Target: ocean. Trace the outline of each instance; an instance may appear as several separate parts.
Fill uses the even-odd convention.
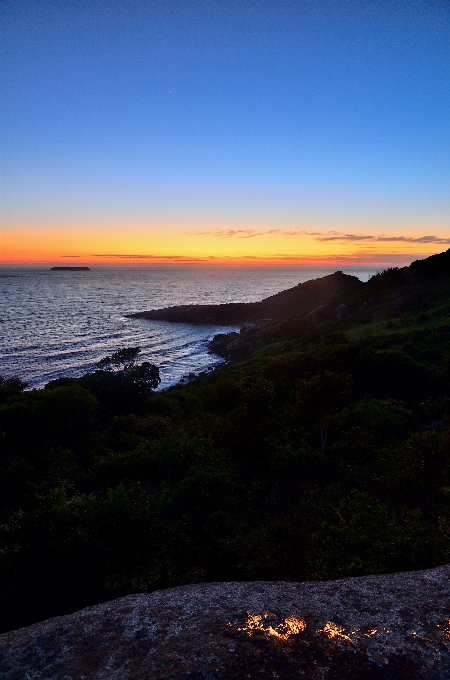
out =
[[[122,347],[141,346],[141,358],[159,365],[163,388],[173,385],[192,373],[208,370],[221,360],[209,353],[206,344],[216,333],[230,331],[236,328],[211,325],[193,325],[125,318],[128,313],[182,304],[212,304],[256,301],[310,279],[322,277],[335,271],[329,268],[271,267],[241,268],[179,265],[161,266],[92,266],[90,271],[51,271],[50,265],[8,266],[0,266],[0,325],[3,340],[0,349],[0,374],[4,377],[18,376],[29,383],[29,387],[40,388],[51,380],[61,377],[76,377],[95,369],[95,364],[103,357]],[[343,271],[366,281],[377,269],[348,268]]]

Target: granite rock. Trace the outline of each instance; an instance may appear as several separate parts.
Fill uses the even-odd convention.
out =
[[[0,635],[0,677],[4,680],[148,680],[229,680],[248,678],[262,680],[304,678],[309,680],[450,679],[450,565],[430,570],[353,578],[330,582],[250,582],[197,584],[152,593],[132,595]]]

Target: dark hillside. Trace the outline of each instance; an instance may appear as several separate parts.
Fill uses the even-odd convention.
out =
[[[433,276],[450,277],[450,248],[446,252],[440,253],[421,260],[416,260],[410,265],[409,269],[424,276]]]
[[[228,359],[237,360],[251,356],[259,348],[277,340],[284,340],[316,334],[316,326],[321,326],[321,336],[326,331],[325,322],[329,324],[328,332],[342,331],[363,324],[382,324],[378,327],[390,333],[390,329],[385,327],[386,323],[392,324],[405,315],[422,312],[421,322],[428,322],[427,314],[433,309],[440,316],[447,314],[450,297],[450,249],[444,253],[414,262],[408,267],[388,269],[375,275],[366,283],[347,281],[356,277],[345,277],[346,284],[341,287],[342,277],[338,272],[328,277],[311,281],[308,289],[305,284],[281,293],[257,304],[273,304],[277,310],[277,316],[272,319],[243,326],[240,333],[220,334],[214,338],[210,345],[211,351]],[[304,296],[303,308],[298,304],[296,313],[288,313],[295,305],[284,304],[299,288]],[[323,295],[322,290],[328,291],[328,298]],[[331,282],[339,282],[335,288]]]
[[[313,321],[326,316],[339,319],[357,315],[365,311],[360,305],[373,307],[375,301],[387,302],[386,291],[388,291],[393,311],[401,311],[409,303],[403,299],[418,290],[418,286],[429,285],[433,279],[447,279],[450,275],[450,249],[446,252],[413,262],[410,266],[400,269],[390,269],[375,276],[368,282],[364,284],[355,277],[338,272],[328,276],[303,283],[255,303],[235,303],[216,305],[186,305],[142,312],[129,315],[129,317],[192,323],[240,324],[280,320],[294,316],[304,317],[311,313]]]
[[[245,329],[222,342],[236,342],[245,359],[231,362],[184,385],[155,394],[159,371],[150,364],[139,364],[137,347],[119,351],[99,363],[99,370],[80,378],[53,381],[42,390],[25,391],[19,378],[0,381],[0,616],[3,631],[124,595],[207,581],[288,581],[323,580],[430,568],[450,563],[450,281],[447,252],[405,269],[383,272],[364,285],[336,274],[276,296],[289,310],[305,289],[316,296],[313,309]],[[316,291],[327,292],[329,303]],[[343,288],[345,299],[334,297]]]
[[[211,323],[228,325],[265,320],[274,320],[297,314],[304,314],[309,312],[317,306],[326,304],[332,306],[362,284],[357,277],[346,275],[341,272],[336,273],[325,277],[300,284],[288,290],[278,293],[259,302],[251,303],[235,303],[216,305],[187,305],[136,313],[128,316],[136,318],[156,319],[177,322],[200,323]]]

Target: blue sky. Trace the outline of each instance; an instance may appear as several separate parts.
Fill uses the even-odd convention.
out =
[[[450,78],[450,5],[443,0],[223,1],[59,0],[3,0],[1,14],[3,39],[2,94],[2,219],[8,230],[35,229],[57,224],[61,230],[84,224],[172,225],[174,240],[180,229],[195,225],[320,225],[323,230],[343,226],[450,236]]]

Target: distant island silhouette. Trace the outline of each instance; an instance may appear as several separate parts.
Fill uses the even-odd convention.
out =
[[[90,268],[87,266],[55,266],[51,268],[51,271],[90,271]]]

